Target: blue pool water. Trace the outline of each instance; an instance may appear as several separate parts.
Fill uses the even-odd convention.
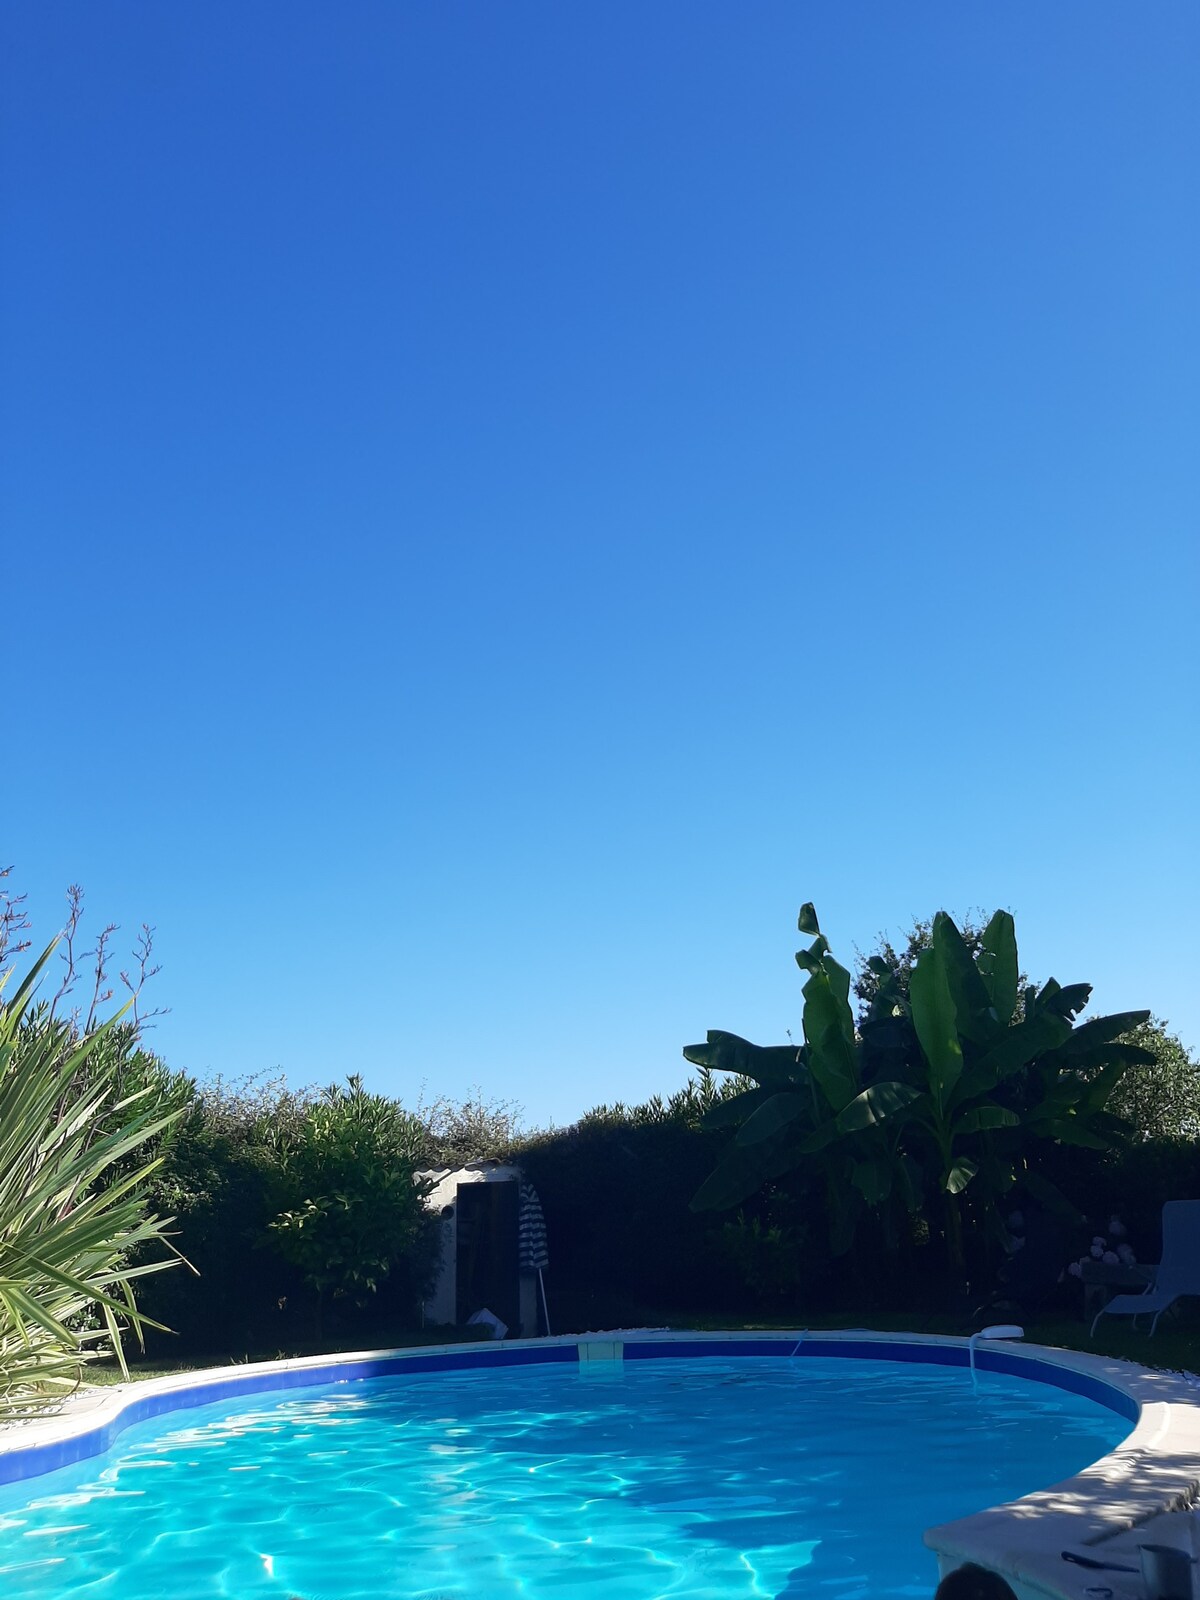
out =
[[[1048,1485],[1102,1456],[1128,1433],[1131,1423],[1091,1400],[1048,1386],[982,1373],[977,1394],[962,1369],[816,1357],[802,1359],[667,1359],[586,1368],[547,1366],[371,1379],[212,1405],[130,1428],[108,1455],[0,1491],[0,1592],[17,1600],[480,1600],[852,1600],[931,1596],[937,1573],[922,1540],[923,1529]]]

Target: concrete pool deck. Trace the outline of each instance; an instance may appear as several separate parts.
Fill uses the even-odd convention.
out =
[[[1117,1448],[1073,1477],[1014,1501],[926,1531],[924,1539],[943,1573],[972,1560],[1000,1573],[1027,1600],[1140,1600],[1144,1592],[1138,1575],[1108,1570],[1107,1563],[1138,1568],[1140,1542],[1154,1542],[1192,1549],[1196,1518],[1190,1511],[1200,1493],[1200,1391],[1186,1377],[1072,1351],[993,1340],[977,1343],[977,1368],[1071,1389],[1128,1417],[1132,1431]],[[665,1330],[620,1330],[491,1344],[445,1345],[303,1358],[190,1372],[82,1392],[53,1415],[0,1430],[0,1483],[30,1482],[63,1465],[104,1455],[129,1425],[224,1400],[369,1377],[547,1363],[599,1366],[622,1361],[703,1355],[866,1358],[967,1367],[968,1340],[943,1336],[796,1329],[787,1331],[682,1333]],[[1064,1549],[1105,1565],[1100,1569],[1063,1560]]]

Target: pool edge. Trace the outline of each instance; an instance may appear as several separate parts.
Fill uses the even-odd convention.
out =
[[[1101,1545],[1118,1560],[1128,1559],[1133,1531],[1158,1518],[1154,1538],[1171,1512],[1193,1505],[1200,1493],[1200,1411],[1197,1392],[1182,1376],[1073,1351],[992,1340],[977,1347],[977,1366],[1077,1391],[1123,1414],[1134,1425],[1122,1444],[1074,1477],[1011,1502],[926,1531],[924,1540],[944,1572],[970,1559],[1002,1573],[1025,1600],[1079,1600],[1096,1585],[1096,1574],[1062,1561],[1061,1550]],[[589,1355],[633,1359],[702,1354],[867,1357],[967,1366],[967,1340],[950,1336],[846,1330],[683,1331],[629,1329],[490,1344],[451,1344],[344,1353],[200,1370],[85,1392],[52,1417],[0,1429],[0,1485],[28,1482],[67,1465],[103,1455],[129,1426],[151,1418],[228,1399],[384,1375],[582,1361]],[[1118,1574],[1103,1574],[1115,1600],[1140,1593],[1123,1587]]]

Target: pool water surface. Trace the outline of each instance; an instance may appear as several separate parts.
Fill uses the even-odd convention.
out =
[[[212,1405],[131,1427],[108,1455],[0,1489],[0,1591],[16,1600],[447,1600],[866,1600],[929,1600],[937,1578],[922,1531],[1069,1477],[1120,1443],[1132,1424],[1093,1400],[1047,1385],[981,1372],[977,1392],[963,1369],[858,1359],[682,1358],[409,1375],[332,1384]]]

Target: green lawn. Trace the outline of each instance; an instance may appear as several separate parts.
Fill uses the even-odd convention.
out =
[[[368,1337],[361,1333],[354,1337],[320,1343],[310,1342],[283,1348],[258,1346],[233,1354],[226,1352],[198,1352],[171,1362],[160,1357],[139,1357],[135,1351],[126,1351],[131,1380],[138,1381],[212,1367],[235,1366],[257,1362],[350,1352],[376,1348],[414,1348],[451,1342],[481,1342],[487,1337],[484,1329],[464,1328],[455,1330],[437,1329],[409,1331],[384,1337],[376,1333]],[[125,1381],[116,1359],[109,1358],[89,1365],[84,1382],[90,1385],[112,1385]]]
[[[1025,1342],[1075,1350],[1169,1370],[1200,1371],[1200,1331],[1193,1321],[1164,1317],[1153,1337],[1149,1337],[1143,1326],[1134,1331],[1129,1318],[1102,1318],[1094,1342],[1089,1336],[1089,1324],[1065,1318],[1024,1322]],[[872,1331],[927,1333],[965,1336],[977,1330],[978,1323],[948,1315],[921,1316],[910,1314],[897,1316],[825,1317],[779,1319],[740,1324],[717,1318],[675,1319],[674,1325],[708,1330],[740,1325],[747,1328],[808,1326],[818,1331],[860,1327]]]

